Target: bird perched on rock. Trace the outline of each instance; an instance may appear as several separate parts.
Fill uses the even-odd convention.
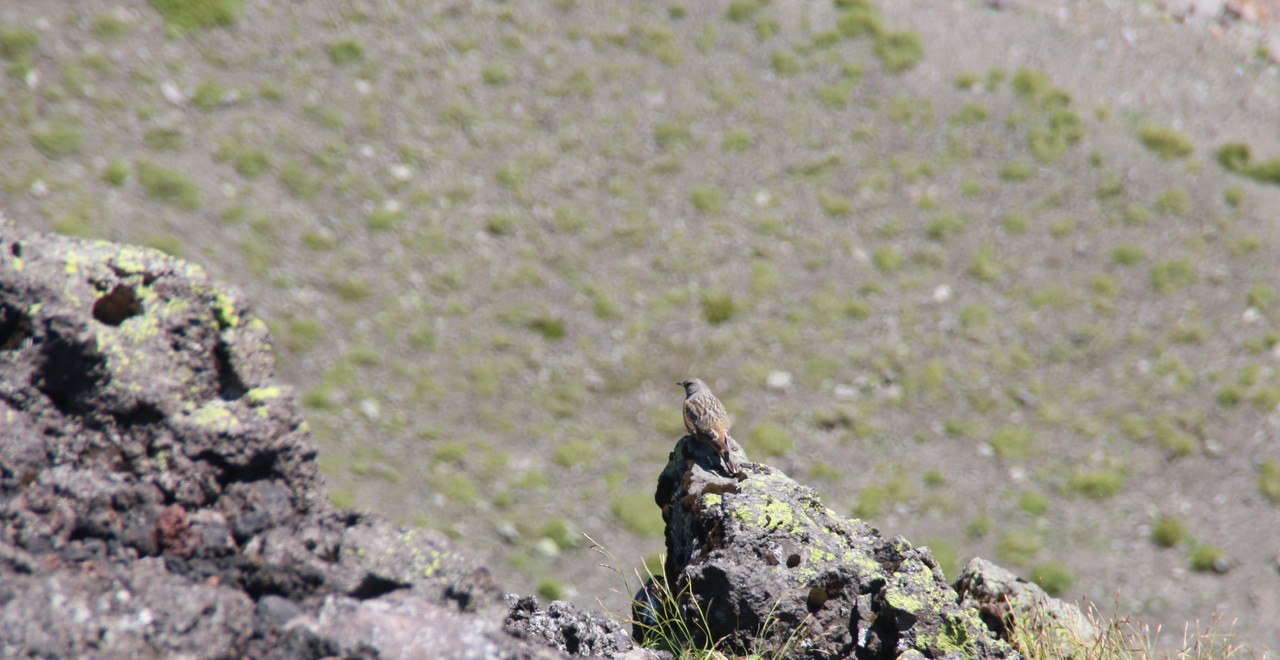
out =
[[[686,429],[695,439],[707,444],[719,454],[729,474],[736,474],[737,469],[731,454],[728,432],[731,424],[729,417],[723,405],[702,380],[695,378],[677,383],[685,389],[686,397],[683,406],[683,416]]]

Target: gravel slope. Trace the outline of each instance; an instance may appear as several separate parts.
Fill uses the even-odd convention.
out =
[[[829,507],[935,548],[949,572],[977,554],[1164,627],[1172,644],[1186,621],[1222,616],[1249,643],[1280,648],[1275,531],[1280,511],[1260,486],[1277,466],[1279,190],[1223,170],[1213,155],[1224,143],[1247,142],[1257,160],[1280,156],[1277,68],[1256,54],[1263,28],[1171,19],[1179,7],[1126,2],[887,2],[878,22],[858,22],[821,3],[475,3],[245,4],[229,28],[170,30],[146,2],[11,3],[1,7],[0,208],[20,225],[158,246],[196,261],[245,291],[274,330],[282,373],[303,390],[335,498],[460,537],[514,589],[620,606],[622,586],[577,537],[584,530],[629,564],[661,549],[653,480],[681,429],[679,380],[699,375],[724,399],[746,452],[820,489]],[[1151,541],[1161,520],[1170,548]]]

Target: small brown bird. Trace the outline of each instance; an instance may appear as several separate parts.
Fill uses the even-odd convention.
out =
[[[677,383],[685,389],[686,397],[683,406],[683,416],[686,429],[694,438],[707,444],[718,453],[731,475],[736,474],[737,469],[730,451],[728,430],[732,424],[723,405],[702,380],[695,378]]]

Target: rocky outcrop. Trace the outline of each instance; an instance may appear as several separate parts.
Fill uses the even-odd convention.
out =
[[[539,610],[536,599],[530,596],[515,599],[506,622],[506,631],[521,638],[540,641],[570,655],[621,659],[628,658],[640,659],[652,657],[646,650],[634,649],[630,636],[605,614],[583,611],[566,602],[553,601],[546,610]]]
[[[716,464],[689,436],[678,442],[661,477],[655,497],[665,519],[667,555],[663,576],[651,581],[636,599],[637,636],[663,636],[673,620],[699,644],[739,653],[779,652],[797,658],[944,658],[957,653],[966,658],[1008,658],[1017,655],[987,628],[975,607],[961,605],[957,593],[947,584],[928,548],[917,548],[901,537],[885,538],[864,522],[842,518],[823,505],[814,492],[766,465],[746,463],[738,477],[730,478],[711,469]]]
[[[543,610],[533,598],[505,596],[488,574],[439,533],[397,527],[378,516],[334,509],[317,474],[314,446],[291,388],[275,380],[268,332],[236,293],[214,282],[198,267],[148,249],[46,235],[22,235],[0,220],[0,656],[50,657],[316,658],[320,657],[545,658],[584,656],[639,659],[663,656],[635,645],[616,620],[557,601]],[[724,650],[809,658],[1007,658],[1014,654],[995,634],[1030,612],[1057,612],[1061,604],[996,567],[975,561],[958,582],[964,601],[945,583],[929,551],[827,510],[813,492],[768,466],[747,463],[740,446],[730,446],[743,471],[731,478],[716,470],[721,458],[687,436],[678,443],[660,477],[656,498],[667,524],[665,572],[642,589],[635,610],[640,636],[675,647],[688,642]],[[1077,625],[1079,611],[1066,607],[1060,620]]]
[[[487,571],[460,554],[442,534],[395,527],[380,517],[336,510],[330,504],[314,464],[316,451],[291,388],[275,381],[268,331],[234,291],[214,283],[201,268],[149,249],[47,235],[24,235],[0,221],[0,562],[0,657],[97,657],[306,658],[321,657],[544,658],[567,657],[541,637],[511,635],[506,628],[507,602]],[[597,621],[617,649],[631,645],[615,622]],[[537,610],[527,603],[520,612],[532,616]]]
[[[955,582],[963,606],[976,608],[989,628],[1007,639],[1020,633],[1015,628],[1019,625],[1032,628],[1021,632],[1037,640],[1040,648],[1048,657],[1068,657],[1082,648],[1094,648],[1100,634],[1088,617],[1076,606],[1051,597],[1039,586],[1017,577],[1009,571],[980,558],[974,558],[964,568]]]

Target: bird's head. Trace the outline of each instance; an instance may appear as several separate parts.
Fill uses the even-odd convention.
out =
[[[687,396],[692,396],[707,388],[705,384],[702,380],[695,378],[676,383],[684,388]]]

